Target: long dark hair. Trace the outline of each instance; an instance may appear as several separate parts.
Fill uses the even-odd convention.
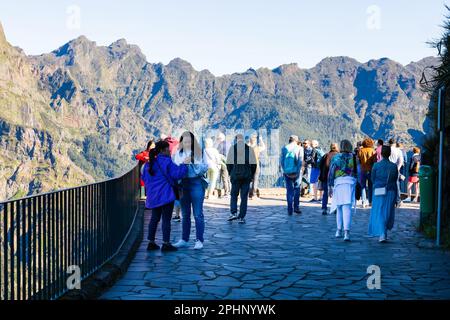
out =
[[[167,141],[161,140],[156,143],[155,148],[151,149],[149,152],[149,174],[152,176],[154,176],[154,172],[153,167],[156,160],[156,158],[164,149],[169,148],[169,144]]]
[[[184,137],[190,137],[191,143],[191,163],[194,163],[195,158],[196,159],[201,159],[202,155],[202,150],[199,144],[198,140],[197,140],[192,132],[186,131],[181,135],[179,143],[180,145],[180,151],[181,155],[184,152],[183,147],[183,141]]]

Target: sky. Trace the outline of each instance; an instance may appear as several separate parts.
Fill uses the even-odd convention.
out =
[[[149,62],[166,64],[174,58],[179,57],[190,62],[196,70],[208,69],[215,75],[231,74],[261,67],[274,68],[285,63],[296,63],[303,68],[311,68],[325,57],[334,56],[350,56],[361,62],[386,57],[404,64],[437,54],[426,42],[440,37],[442,30],[441,26],[446,13],[445,4],[450,5],[450,0],[351,0],[335,1],[315,0],[311,1],[291,0],[119,0],[66,0],[14,1],[0,0],[0,19],[9,42],[22,48],[28,54],[35,55],[52,51],[80,35],[84,35],[99,45],[108,45],[120,38],[125,38],[127,42],[139,46]]]

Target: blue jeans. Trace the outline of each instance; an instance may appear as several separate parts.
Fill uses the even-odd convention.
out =
[[[300,193],[301,179],[300,175],[296,179],[292,179],[284,175],[285,179],[287,192],[286,192],[288,208],[288,213],[291,214],[295,209],[295,211],[299,211],[300,199]]]
[[[328,185],[327,181],[322,181],[323,196],[322,199],[322,209],[325,210],[327,209],[328,199]]]
[[[246,180],[239,180],[237,181],[232,181],[231,186],[231,191],[230,208],[231,214],[237,214],[238,209],[237,206],[238,196],[240,193],[240,200],[241,198],[239,214],[238,218],[245,218],[247,211],[248,198],[250,187],[250,181]]]
[[[174,205],[174,201],[167,204],[156,208],[151,209],[151,216],[149,224],[148,233],[148,240],[154,242],[158,224],[162,216],[162,224],[163,242],[167,243],[170,242],[171,222],[172,214]]]
[[[372,202],[372,186],[371,175],[371,171],[361,171],[361,182],[360,180],[362,195],[362,201],[365,202],[369,201],[370,205]]]
[[[182,238],[185,242],[189,241],[191,229],[191,211],[193,212],[196,229],[196,240],[203,242],[204,240],[204,229],[205,227],[203,211],[203,203],[205,194],[205,190],[202,185],[201,178],[189,178],[183,179],[182,186],[182,196],[180,200],[182,215]]]

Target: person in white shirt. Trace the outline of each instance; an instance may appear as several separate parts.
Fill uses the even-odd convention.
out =
[[[212,198],[215,190],[217,181],[221,166],[221,162],[223,161],[223,156],[219,152],[213,145],[213,141],[210,137],[205,140],[205,147],[203,156],[208,166],[207,178],[209,183],[209,186],[207,190],[206,199]]]
[[[400,176],[400,170],[404,164],[403,154],[401,150],[397,148],[397,144],[392,137],[389,141],[389,144],[391,148],[391,154],[389,158],[389,162],[390,161],[396,165]],[[398,179],[397,184],[397,190],[398,188],[397,197],[397,206],[401,206],[400,187],[400,182]]]
[[[225,134],[221,132],[219,132],[216,137],[215,143],[215,147],[224,159],[220,164],[220,168],[219,175],[223,185],[224,193],[221,197],[221,198],[225,198],[225,199],[230,197],[231,187],[231,183],[229,175],[226,164],[226,159],[228,152],[228,151]]]
[[[203,211],[203,205],[205,192],[208,187],[208,183],[204,176],[208,169],[208,165],[204,160],[202,150],[198,142],[193,133],[189,132],[184,132],[180,139],[179,150],[175,153],[173,161],[177,164],[184,163],[188,165],[188,172],[187,177],[183,178],[181,184],[181,199],[180,199],[182,214],[182,238],[174,246],[178,248],[188,247],[191,229],[191,211],[195,219],[196,239],[194,249],[198,250],[203,248],[204,238],[204,231],[205,225]]]

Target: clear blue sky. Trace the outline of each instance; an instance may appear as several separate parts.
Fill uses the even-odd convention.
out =
[[[217,75],[244,71],[250,68],[268,67],[273,68],[285,63],[297,62],[300,67],[310,68],[325,57],[343,55],[350,56],[362,62],[375,58],[388,57],[405,64],[436,53],[425,42],[439,36],[445,12],[444,4],[450,2],[442,0],[370,0],[327,1],[323,0],[302,1],[298,0],[154,0],[150,1],[132,0],[89,0],[48,0],[32,1],[0,1],[0,18],[9,42],[24,49],[27,54],[39,54],[51,51],[82,34],[101,45],[108,45],[120,38],[126,38],[128,42],[140,46],[148,61],[167,63],[177,56],[188,61],[198,70],[207,69]],[[79,20],[75,10],[70,9],[73,4],[80,9]]]

